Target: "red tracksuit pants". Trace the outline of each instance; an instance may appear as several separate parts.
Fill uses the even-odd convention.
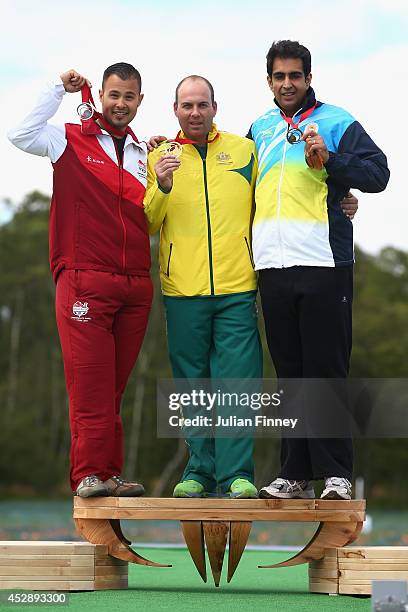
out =
[[[56,293],[56,318],[63,354],[66,384],[69,398],[71,432],[70,475],[71,485],[74,492],[83,478],[93,474],[104,480],[121,473],[123,465],[123,429],[120,414],[121,399],[129,376],[138,356],[144,337],[154,289],[150,277],[114,274],[90,270],[63,270],[58,277]]]

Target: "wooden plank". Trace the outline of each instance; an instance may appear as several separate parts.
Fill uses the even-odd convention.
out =
[[[318,583],[312,582],[314,583],[309,583],[309,590],[310,592],[319,593],[338,593],[338,584],[336,584],[329,582],[322,582]]]
[[[103,581],[99,579],[95,581],[94,586],[94,590],[109,590],[128,589],[128,582],[127,578],[122,580],[114,579],[116,580]]]
[[[10,555],[5,557],[0,558],[0,574],[1,576],[3,566],[17,565],[21,567],[45,567],[49,566],[68,567],[93,567],[95,559],[94,556],[88,555],[66,555],[63,557],[55,555],[32,555],[30,556]]]
[[[331,561],[324,559],[314,560],[309,563],[309,568],[312,569],[338,569],[338,564],[335,560]]]
[[[336,569],[315,569],[309,568],[309,577],[310,579],[315,578],[336,578],[336,580],[339,576],[339,571],[336,567]]]
[[[368,559],[370,560],[352,561],[347,560],[339,563],[339,570],[368,571],[386,571],[391,570],[404,571],[408,571],[408,560],[405,562],[400,559],[394,560],[385,559],[381,560]]]
[[[84,579],[92,579],[94,576],[94,567],[57,567],[40,567],[12,566],[7,567],[2,567],[0,573],[0,579],[7,576],[29,576],[33,579],[38,576],[41,577],[49,577],[53,576],[57,577],[64,576],[84,576]]]
[[[371,584],[363,585],[343,585],[339,584],[339,588],[338,593],[341,595],[371,595]]]
[[[377,546],[369,547],[361,547],[353,546],[355,547],[338,548],[338,558],[341,559],[346,558],[350,559],[354,558],[369,559],[374,559],[389,558],[396,559],[400,558],[404,559],[408,559],[408,547],[403,546],[389,547],[381,547]]]
[[[383,580],[408,580],[408,571],[387,570],[389,571],[366,571],[344,570],[340,570],[340,579],[360,580],[358,579]]]
[[[94,573],[95,577],[100,577],[102,576],[109,577],[128,576],[128,567],[123,567],[101,566],[97,566]]]
[[[93,555],[94,553],[95,545],[87,542],[49,542],[11,541],[0,541],[0,555],[3,557],[9,554],[40,555],[60,555],[58,554],[78,555],[82,554],[87,555]]]
[[[289,500],[273,499],[241,499],[215,498],[210,499],[178,498],[119,497],[121,498],[108,497],[86,498],[74,497],[74,508],[81,508],[100,507],[144,509],[149,508],[160,509],[218,509],[250,509],[254,510],[265,509],[321,509],[325,510],[342,509],[353,511],[360,511],[366,508],[365,500],[311,500],[293,499]]]
[[[244,499],[212,498],[208,499],[198,498],[141,498],[125,497],[115,498],[98,497],[85,499],[81,498],[75,498],[74,503],[74,509],[81,508],[101,507],[120,508],[143,509],[165,509],[176,510],[185,509],[189,510],[194,509],[233,509],[237,508],[242,509],[256,510],[263,509],[287,509],[314,510],[316,507],[316,500],[308,500],[252,499]],[[350,510],[360,510],[364,508],[352,506]],[[342,509],[341,505],[337,509]],[[332,508],[328,509],[336,509],[337,507]]]
[[[347,580],[342,578],[340,579],[339,580],[339,584],[347,585],[362,584],[371,584],[372,582],[372,580],[368,579],[349,579]]]
[[[339,582],[338,576],[329,578],[330,577],[319,577],[315,576],[317,577],[309,578],[309,582],[319,583],[322,582],[326,582],[335,584]]]
[[[74,518],[91,519],[125,519],[148,520],[193,520],[216,521],[282,521],[289,522],[293,521],[318,522],[360,522],[364,520],[364,512],[350,512],[343,510],[318,511],[310,510],[259,510],[255,511],[243,510],[222,509],[200,510],[196,509],[188,510],[156,509],[119,508],[99,507],[97,508],[76,508],[74,512]]]
[[[95,562],[94,565],[97,566],[108,566],[106,565],[115,566],[128,566],[128,562],[127,561],[110,556],[106,556],[108,557],[100,558],[95,558]]]
[[[43,590],[72,591],[70,590],[83,591],[91,591],[95,588],[93,580],[40,580],[36,581],[28,580],[22,580],[21,577],[7,577],[9,578],[0,580],[0,589],[10,589]]]
[[[315,499],[315,509],[347,509],[361,511],[366,509],[366,500],[329,500]]]

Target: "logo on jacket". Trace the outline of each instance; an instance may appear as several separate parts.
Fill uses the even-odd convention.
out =
[[[138,176],[142,178],[146,178],[147,174],[147,170],[146,163],[139,159],[137,168],[138,168],[137,172]]]
[[[232,164],[233,162],[233,160],[231,158],[230,154],[224,152],[220,152],[216,157],[216,162],[220,164]]]
[[[86,317],[87,314],[89,310],[88,303],[84,302],[77,301],[73,304],[72,309],[73,315],[72,319],[78,321],[89,321],[91,317]]]
[[[89,162],[98,164],[102,164],[102,166],[105,162],[103,160],[99,160],[94,158],[90,155],[89,154],[86,158],[86,161]]]

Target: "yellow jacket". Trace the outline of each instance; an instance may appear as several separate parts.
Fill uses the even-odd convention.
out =
[[[254,270],[251,246],[251,230],[256,172],[255,152],[254,143],[249,139],[217,130],[213,124],[207,147],[206,159],[193,144],[183,144],[180,168],[173,174],[173,187],[169,194],[163,193],[158,186],[153,167],[161,156],[160,150],[156,150],[149,155],[148,166],[148,185],[144,205],[150,233],[154,233],[160,229],[160,275],[163,294],[171,296],[200,296],[221,295],[256,290],[256,278]]]

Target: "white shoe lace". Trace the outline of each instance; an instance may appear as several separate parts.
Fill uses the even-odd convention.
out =
[[[325,484],[325,488],[334,487],[341,487],[347,489],[351,489],[351,483],[348,479],[340,477],[330,477],[326,479]]]
[[[90,475],[92,476],[85,477],[83,480],[83,485],[86,486],[93,486],[97,484],[98,484],[99,480],[95,475]]]
[[[304,487],[300,484],[307,481],[300,481],[284,479],[280,478],[276,478],[275,480],[270,483],[269,488],[279,489],[279,486],[287,486],[289,492],[293,492],[299,489],[303,490],[307,488],[307,482]]]

